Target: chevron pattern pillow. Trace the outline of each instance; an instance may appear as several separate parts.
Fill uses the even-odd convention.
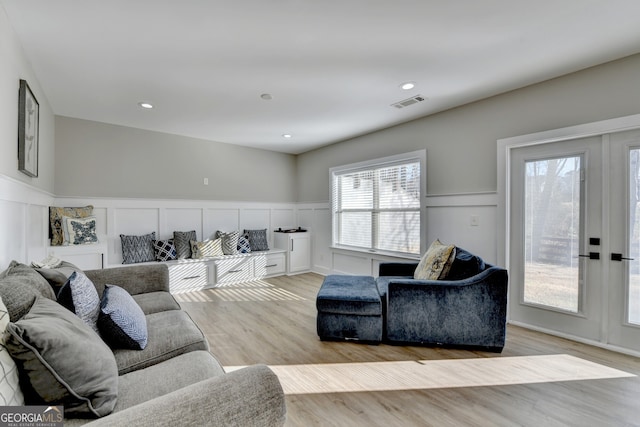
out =
[[[57,302],[74,313],[85,323],[98,333],[97,323],[100,304],[100,299],[94,285],[90,279],[82,272],[74,271],[60,290],[57,296]]]
[[[167,240],[158,240],[154,241],[154,247],[155,259],[160,262],[164,261],[168,261],[177,259],[177,254],[175,246],[172,239]]]
[[[192,254],[191,246],[189,241],[197,241],[196,233],[195,229],[190,231],[174,231],[173,234],[174,245],[175,245],[177,255],[177,259],[184,259],[191,258]]]
[[[148,334],[146,318],[141,308],[127,291],[120,287],[113,285],[106,285],[101,302],[100,310],[98,318],[98,327],[103,340],[112,348],[120,348],[136,350],[141,350],[146,347],[148,339]]]
[[[156,239],[155,231],[149,234],[139,236],[125,235],[121,234],[120,236],[122,245],[123,264],[129,264],[153,261],[155,260],[154,249],[153,243]]]
[[[220,231],[216,231],[216,237],[221,239],[222,246],[222,250],[225,255],[234,255],[238,253],[238,249],[237,249],[239,237],[239,231],[234,231],[227,233]]]

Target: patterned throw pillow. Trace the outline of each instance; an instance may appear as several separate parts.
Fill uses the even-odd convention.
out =
[[[81,272],[72,273],[67,282],[60,290],[58,294],[58,302],[69,310],[77,315],[80,319],[98,333],[97,322],[100,306],[100,299],[94,285],[88,277]]]
[[[59,246],[63,244],[62,219],[64,216],[78,218],[84,218],[93,215],[93,205],[89,205],[85,207],[49,207],[50,221],[50,228],[51,246]]]
[[[73,245],[98,243],[96,232],[96,219],[93,215],[85,218],[75,218],[66,216],[62,218],[63,232],[63,245]]]
[[[251,251],[264,251],[269,250],[268,242],[267,238],[266,229],[258,229],[254,230],[244,230],[244,233],[248,236],[249,244],[250,242]]]
[[[192,251],[192,258],[197,259],[208,257],[214,257],[223,255],[221,239],[217,239],[213,240],[209,240],[201,242],[193,241],[190,242]]]
[[[222,243],[222,250],[225,255],[234,255],[238,253],[238,249],[237,249],[239,237],[239,231],[234,231],[227,233],[220,231],[216,231],[216,238],[220,238]]]
[[[25,404],[24,397],[20,387],[18,370],[14,360],[13,360],[6,347],[4,333],[9,322],[9,314],[0,297],[0,367],[2,368],[0,371],[0,406],[21,406]]]
[[[192,253],[191,248],[190,241],[197,241],[196,232],[195,230],[183,232],[181,231],[174,231],[173,235],[174,239],[174,243],[176,250],[177,255],[177,259],[184,259],[191,258]]]
[[[146,347],[148,339],[148,335],[146,318],[141,308],[127,291],[120,287],[113,285],[106,285],[102,298],[98,320],[98,327],[101,335],[105,342],[112,348],[122,348],[136,350],[141,350]]]
[[[155,231],[149,234],[138,236],[129,236],[121,234],[120,236],[122,245],[123,264],[128,264],[146,262],[155,260],[154,249],[153,244],[156,239]]]
[[[168,261],[177,259],[177,255],[175,246],[172,239],[167,240],[158,240],[154,241],[154,247],[155,259],[158,261]]]
[[[238,242],[237,249],[239,253],[249,253],[251,252],[251,248],[247,233],[240,236],[239,237]]]
[[[437,238],[431,245],[420,261],[414,273],[414,279],[425,280],[437,280],[446,277],[448,273],[455,256],[455,245],[444,245]]]

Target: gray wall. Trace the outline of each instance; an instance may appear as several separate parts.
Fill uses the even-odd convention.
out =
[[[640,113],[640,54],[626,58],[443,112],[425,118],[322,148],[298,156],[298,202],[329,201],[329,167],[426,148],[427,152],[427,194],[449,194],[497,191],[496,140],[503,138]]]
[[[193,199],[247,201],[294,202],[296,197],[295,157],[291,155],[156,132],[78,119],[56,116],[56,159],[55,192],[57,196]],[[209,185],[202,184],[205,177],[209,179]]]
[[[43,91],[23,51],[20,43],[13,31],[3,8],[0,5],[0,173],[12,178],[29,184],[48,192],[53,192],[54,186],[54,116]],[[18,95],[20,78],[26,80],[40,105],[39,136],[39,171],[37,179],[30,177],[23,173],[18,171],[18,147],[17,143],[18,123]]]

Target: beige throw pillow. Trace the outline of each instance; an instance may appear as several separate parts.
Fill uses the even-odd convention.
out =
[[[420,261],[414,273],[414,279],[425,280],[433,280],[444,279],[450,270],[453,259],[455,256],[455,245],[444,245],[437,238],[431,245]]]
[[[192,258],[197,259],[208,257],[213,257],[220,256],[224,255],[222,248],[222,240],[219,238],[213,240],[199,241],[190,241],[192,253]]]

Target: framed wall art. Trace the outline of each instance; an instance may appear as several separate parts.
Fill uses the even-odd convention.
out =
[[[19,170],[20,171],[32,177],[38,177],[39,122],[39,104],[26,81],[20,79],[19,96],[18,135],[18,148]]]

